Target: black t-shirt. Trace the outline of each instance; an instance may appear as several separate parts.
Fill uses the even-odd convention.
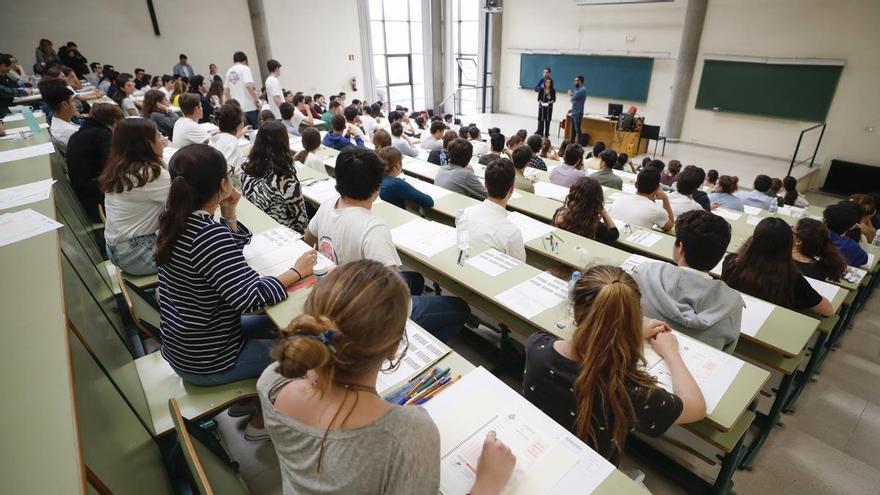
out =
[[[789,309],[796,310],[807,310],[821,303],[822,297],[809,283],[801,273],[794,273],[792,284],[794,293],[793,296],[793,301]],[[731,267],[732,264],[736,261],[737,257],[736,253],[731,253],[725,258],[722,269],[722,274]],[[755,297],[761,298],[761,294],[749,294]],[[818,277],[819,280],[824,280],[825,277]],[[739,290],[734,284],[732,288]],[[770,280],[766,283],[772,283]]]
[[[803,276],[823,281],[827,279],[828,277],[824,269],[817,263],[806,263],[795,260],[796,265]]]
[[[577,406],[573,386],[579,371],[579,366],[558,353],[552,345],[559,338],[544,332],[537,332],[529,338],[526,347],[526,361],[523,379],[523,396],[541,410],[571,432],[575,433],[575,427]],[[630,428],[652,437],[659,437],[673,425],[683,410],[683,404],[680,398],[661,388],[640,391],[637,385],[627,384],[636,414]],[[597,445],[589,445],[615,465],[619,463],[620,451],[613,442],[600,402],[597,397],[593,402],[592,418],[597,431]]]
[[[619,238],[619,230],[615,227],[609,229],[601,219],[598,224],[595,239],[600,242],[607,243],[611,243],[615,241]],[[554,214],[553,221],[554,225],[558,226],[558,221],[565,209],[565,207],[560,207]],[[580,235],[577,231],[572,233]]]

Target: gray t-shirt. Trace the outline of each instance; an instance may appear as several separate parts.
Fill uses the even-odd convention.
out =
[[[426,411],[420,406],[396,406],[370,425],[357,428],[331,430],[325,440],[321,472],[316,471],[321,442],[325,429],[306,425],[276,410],[273,402],[284,385],[291,381],[274,372],[277,362],[266,368],[257,382],[257,386],[266,426],[279,459],[284,495],[315,494],[391,494],[436,495],[439,489],[440,471],[440,441],[438,429]]]
[[[434,182],[436,186],[473,197],[481,200],[486,199],[487,193],[485,188],[474,172],[461,166],[449,163],[449,164],[441,166],[435,178]]]

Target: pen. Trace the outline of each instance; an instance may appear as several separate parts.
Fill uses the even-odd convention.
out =
[[[413,394],[417,394],[423,391],[432,387],[436,383],[442,380],[449,372],[450,368],[445,369],[431,378],[425,383],[420,386],[415,388]]]
[[[432,398],[440,392],[462,377],[458,375],[453,378],[452,377],[448,377],[441,382],[441,383],[426,394],[421,397],[416,399],[412,404],[417,405],[423,404]]]
[[[461,250],[460,248],[459,253],[457,263],[460,267],[463,263],[463,260],[464,250]]]
[[[411,397],[413,393],[423,385],[437,373],[437,368],[433,368],[430,373],[426,376],[419,382],[417,384],[411,391],[406,394],[407,398]]]
[[[404,405],[411,405],[420,399],[427,398],[431,393],[447,384],[451,379],[451,377],[447,377],[422,390],[417,394],[411,397]]]

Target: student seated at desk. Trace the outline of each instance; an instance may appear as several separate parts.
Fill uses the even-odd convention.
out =
[[[104,233],[108,257],[116,266],[133,275],[144,275],[156,273],[154,250],[160,215],[163,211],[171,187],[170,177],[162,158],[164,142],[153,121],[144,119],[124,119],[118,123],[114,130],[109,157],[98,182],[105,195],[105,207],[106,221]]]
[[[251,202],[279,223],[301,234],[305,232],[308,222],[301,186],[293,163],[294,159],[289,143],[289,136],[283,124],[274,120],[261,125],[247,159],[243,165],[240,177],[242,185],[242,194]]]
[[[877,229],[873,224],[872,219],[877,215],[876,204],[873,196],[866,194],[854,194],[849,197],[848,201],[861,206],[861,215],[858,224],[858,228],[861,234],[860,239],[860,243],[864,246],[870,245],[873,241],[875,237]]]
[[[485,176],[485,183],[488,197],[480,204],[467,208],[456,222],[458,229],[468,233],[470,239],[493,248],[521,261],[526,262],[526,254],[522,234],[517,226],[507,219],[507,203],[514,190],[514,182],[515,174],[512,162],[504,157],[491,163],[486,167]]]
[[[310,222],[303,238],[308,245],[317,245],[319,251],[338,265],[365,259],[376,260],[395,271],[402,265],[386,222],[371,212],[374,201],[378,197],[386,166],[375,153],[364,148],[350,147],[345,149],[338,155],[335,168],[336,188],[341,198],[329,200],[322,204]],[[420,296],[424,288],[424,280],[418,273],[404,272],[400,275],[408,282],[413,293],[411,319],[443,341],[449,340],[459,332],[470,317],[469,307],[464,301],[455,297],[439,296]]]
[[[396,406],[384,401],[376,392],[377,377],[389,359],[394,360],[405,331],[408,293],[404,283],[381,263],[367,259],[341,265],[315,286],[305,303],[302,314],[294,319],[282,332],[284,338],[271,353],[277,361],[265,368],[256,385],[265,416],[265,422],[279,460],[284,492],[329,495],[367,494],[398,494],[433,495],[438,494],[440,479],[440,435],[429,414],[421,406]],[[470,493],[474,495],[498,495],[508,482],[516,461],[508,448],[489,433],[484,442]]]
[[[745,241],[736,253],[729,254],[724,260],[721,279],[734,289],[779,306],[799,311],[811,310],[824,318],[833,314],[832,304],[814,289],[799,271],[792,258],[793,240],[792,228],[782,219],[773,217],[764,219],[755,227],[754,234]]]
[[[391,125],[391,145],[403,154],[410,157],[417,158],[419,154],[418,150],[411,145],[408,139],[403,133],[403,127],[400,122],[396,122]]]
[[[546,171],[547,169],[545,162],[538,154],[539,153],[543,142],[543,137],[536,135],[531,135],[525,140],[525,144],[532,150],[532,156],[529,165],[531,167],[539,170]]]
[[[661,184],[670,187],[676,182],[678,175],[682,169],[682,163],[678,160],[673,159],[669,161],[667,165],[665,170],[661,172]]]
[[[356,106],[352,105],[344,108],[343,112],[346,122],[346,126],[350,136],[358,136],[363,139],[366,137],[361,127],[360,111]]]
[[[210,135],[206,129],[198,123],[202,115],[202,108],[197,94],[188,93],[181,95],[180,102],[180,108],[183,116],[174,123],[172,145],[178,149],[190,144],[204,144],[208,142]]]
[[[358,135],[353,136],[353,141],[344,116],[342,115],[334,115],[331,120],[331,131],[324,136],[323,145],[336,150],[342,150],[348,147],[353,146],[364,147],[363,139]]]
[[[677,266],[662,262],[646,262],[639,265],[632,271],[632,276],[640,286],[642,310],[645,316],[667,322],[681,332],[727,353],[734,352],[741,328],[743,303],[740,294],[721,281],[712,278],[709,273],[723,257],[731,238],[731,227],[724,218],[702,210],[687,211],[677,218],[675,227],[676,239],[672,255]]]
[[[783,192],[783,200],[784,204],[802,208],[806,208],[811,205],[804,195],[800,194],[797,188],[797,179],[791,176],[787,176],[782,180]]]
[[[161,355],[185,382],[199,386],[213,386],[257,377],[272,361],[268,354],[275,341],[276,328],[266,314],[243,314],[285,300],[288,288],[310,275],[318,257],[315,251],[307,251],[287,270],[276,277],[263,277],[249,267],[241,251],[253,235],[236,217],[236,208],[241,196],[229,181],[227,163],[220,152],[206,145],[194,144],[181,149],[174,154],[170,164],[172,183],[166,208],[160,219],[155,260],[159,268],[159,300],[162,338]],[[260,412],[255,412],[245,430],[245,438],[251,440],[268,439]],[[219,206],[221,222],[213,218]]]
[[[828,228],[831,239],[849,265],[856,267],[864,265],[868,262],[867,252],[858,244],[861,232],[857,225],[861,218],[862,209],[860,205],[850,201],[841,201],[840,203],[826,207],[823,213],[823,221]],[[853,234],[853,238],[848,237]]]
[[[550,173],[550,182],[557,185],[565,187],[570,187],[579,179],[586,176],[583,166],[582,160],[584,151],[580,145],[575,144],[568,146],[563,157],[563,163],[554,168]],[[533,188],[531,181],[529,181],[529,185]]]
[[[422,149],[429,150],[440,150],[443,146],[443,136],[448,127],[442,122],[436,121],[431,123],[429,130],[429,134],[421,139],[420,146]]]
[[[434,205],[433,199],[428,195],[418,190],[399,176],[402,170],[402,155],[399,150],[393,147],[385,147],[376,152],[385,164],[385,175],[382,181],[380,191],[380,198],[400,208],[406,208],[406,203],[411,202],[423,207],[430,208]]]
[[[706,177],[702,186],[700,189],[708,194],[710,194],[714,191],[718,181],[719,177],[718,171],[714,169],[711,169],[706,172]]]
[[[530,337],[526,345],[526,361],[523,379],[523,396],[615,465],[619,463],[627,435],[632,430],[658,438],[673,425],[698,421],[706,416],[706,405],[701,392],[679,354],[677,339],[662,323],[651,320],[643,322],[639,305],[640,291],[634,280],[619,267],[595,266],[587,269],[572,291],[575,328],[573,337],[564,340],[545,332],[537,332]],[[645,340],[665,359],[670,369],[674,395],[658,386],[655,380],[640,368]]]
[[[741,191],[735,194],[738,198],[742,200],[743,204],[765,210],[769,209],[771,201],[776,201],[775,196],[770,196],[771,179],[769,176],[761,174],[755,178],[752,191]]]
[[[325,128],[329,130],[332,128],[332,117],[336,115],[342,116],[344,108],[338,101],[332,100],[329,104],[326,111],[321,115],[320,120],[325,121]]]
[[[600,155],[600,170],[591,175],[603,186],[619,190],[622,190],[623,183],[623,179],[613,173],[614,164],[616,164],[618,155],[614,150],[606,149]]]
[[[384,129],[378,128],[374,131],[372,139],[373,150],[377,151],[383,148],[392,146],[392,141],[391,134]]]
[[[154,90],[150,90],[145,93],[141,113],[142,117],[154,121],[157,125],[159,131],[169,139],[173,141],[173,132],[175,123],[179,118],[177,114],[171,110],[170,104],[162,91]]]
[[[491,149],[489,153],[482,155],[477,162],[482,165],[486,165],[502,157],[502,152],[505,145],[505,136],[499,132],[494,134],[490,138]]]
[[[667,195],[660,190],[660,173],[652,167],[648,167],[640,172],[637,177],[636,184],[637,193],[624,195],[614,201],[609,210],[611,216],[629,224],[650,228],[656,227],[668,232],[674,225],[674,215]],[[657,204],[657,200],[662,201],[662,206]]]
[[[112,103],[98,103],[92,106],[89,116],[85,118],[81,128],[70,137],[67,147],[67,172],[75,194],[93,221],[99,221],[98,206],[104,204],[104,196],[98,184],[98,179],[105,167],[110,152],[114,128],[124,117],[119,106]]]
[[[362,110],[362,114],[360,117],[365,135],[365,138],[369,141],[371,140],[374,132],[379,126],[378,120],[373,115],[374,111],[372,105],[365,105]]]
[[[473,147],[474,151],[474,155],[481,156],[490,152],[490,145],[481,139],[481,134],[480,129],[476,126],[471,126],[468,130],[468,139],[471,143]]]
[[[545,158],[549,160],[553,160],[558,161],[560,158],[560,156],[564,156],[564,153],[560,153],[553,147],[551,142],[548,138],[544,137],[542,142],[542,146],[539,155],[541,158]]]
[[[70,137],[79,130],[80,126],[72,121],[77,116],[74,98],[74,92],[69,89],[64,81],[56,78],[40,80],[39,87],[42,98],[52,112],[52,116],[49,131],[52,141],[59,150],[62,156],[66,156],[67,146]]]
[[[701,187],[697,187],[691,195],[693,200],[700,205],[700,207],[706,211],[710,211],[713,209],[707,193],[703,191]],[[691,170],[695,177],[697,177],[701,185],[705,182],[707,173],[703,169],[694,165],[686,165],[682,172]]]
[[[829,280],[835,282],[841,280],[847,269],[847,262],[841,255],[837,247],[831,239],[827,227],[820,221],[810,218],[801,218],[794,227],[794,241],[792,255],[796,265],[804,276],[818,280]]]
[[[456,132],[452,130],[446,130],[443,135],[443,148],[432,150],[429,154],[427,160],[430,163],[440,166],[444,166],[448,164],[448,148],[450,143],[458,137]]]
[[[208,144],[222,153],[232,171],[230,175],[234,185],[240,186],[241,167],[244,161],[239,140],[245,133],[244,117],[240,106],[227,102],[214,113],[219,132],[210,137]]]
[[[589,169],[596,170],[600,170],[601,166],[601,161],[600,157],[601,153],[605,151],[606,147],[605,143],[602,141],[597,141],[594,145],[591,153],[585,161],[585,166]]]
[[[118,75],[116,79],[116,91],[112,93],[108,90],[107,93],[114,101],[122,107],[124,113],[128,116],[137,116],[141,113],[138,110],[138,105],[133,96],[135,89],[133,78],[130,74],[123,73]]]
[[[302,164],[306,167],[326,175],[326,168],[323,162],[314,152],[321,146],[321,141],[320,132],[316,129],[311,127],[303,128],[301,143],[303,149],[296,153],[294,160]]]
[[[703,207],[695,201],[693,196],[698,190],[704,179],[702,175],[696,167],[687,167],[676,175],[675,190],[668,195],[670,205],[674,215],[676,217],[688,211],[703,210]]]
[[[739,178],[735,176],[721,175],[718,179],[714,189],[708,196],[711,203],[714,203],[721,207],[737,211],[744,211],[743,201],[736,195]]]
[[[523,174],[530,163],[533,155],[532,149],[523,143],[514,149],[511,154],[514,167],[516,171],[515,184],[515,188],[526,191],[530,193],[534,193],[534,182]]]
[[[267,122],[270,122],[276,120],[274,113],[270,109],[260,110],[259,117],[259,124],[261,125]]]
[[[563,205],[554,213],[553,224],[557,227],[575,234],[609,244],[619,238],[619,232],[613,220],[604,207],[604,199],[602,186],[591,176],[583,176],[572,185]],[[580,147],[579,145],[571,145],[568,150],[575,146]]]
[[[518,134],[514,134],[508,138],[504,152],[507,156],[513,160],[513,151],[518,147],[523,144],[524,144]]]
[[[448,144],[448,163],[440,168],[435,178],[435,185],[458,193],[467,195],[482,200],[487,198],[487,191],[469,164],[473,155],[472,144],[461,138],[456,138]]]

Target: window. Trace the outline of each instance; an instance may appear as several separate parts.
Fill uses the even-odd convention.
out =
[[[421,12],[422,6],[420,0],[369,0],[370,38],[372,47],[374,80],[376,87],[376,97],[384,103],[387,110],[392,110],[397,104],[413,110],[425,109],[424,66]]]
[[[460,93],[460,108],[456,111],[461,114],[470,115],[477,113],[477,99],[479,91],[475,89],[479,84],[478,80],[480,71],[478,66],[479,36],[479,0],[452,0],[452,16],[453,28],[452,41],[454,61],[454,83],[456,88],[465,88]]]

